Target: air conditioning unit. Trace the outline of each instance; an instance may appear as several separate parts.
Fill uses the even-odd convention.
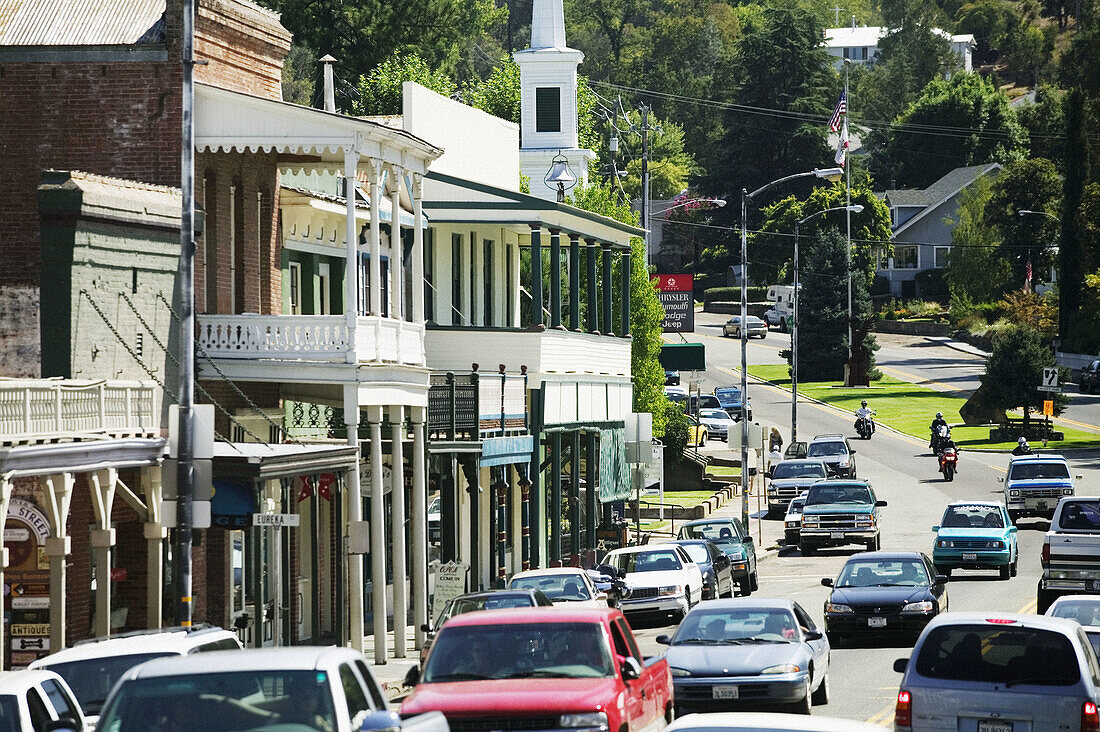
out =
[[[233,442],[250,443],[262,442],[271,443],[282,443],[284,439],[284,416],[282,412],[265,412],[266,418],[252,410],[238,411],[233,417],[230,437]]]

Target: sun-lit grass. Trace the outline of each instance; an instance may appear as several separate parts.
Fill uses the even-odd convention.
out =
[[[922,440],[929,438],[929,427],[936,412],[942,412],[948,423],[954,425],[963,422],[959,412],[966,399],[886,376],[866,388],[844,388],[841,382],[799,382],[800,393],[852,413],[859,408],[861,400],[866,399],[870,408],[876,411],[876,421]],[[989,427],[960,427],[952,427],[953,440],[961,447],[1010,448],[1015,441],[993,442],[989,440]],[[1066,440],[1049,443],[1048,447],[1059,448],[1094,447],[1100,443],[1100,435],[1058,426],[1058,430],[1064,432]],[[789,390],[791,381],[786,364],[749,366],[749,373]]]
[[[665,491],[663,502],[667,504],[671,504],[686,507],[692,507],[702,503],[713,496],[714,491]],[[642,495],[643,506],[647,503],[654,505],[658,504],[661,500],[658,494]]]

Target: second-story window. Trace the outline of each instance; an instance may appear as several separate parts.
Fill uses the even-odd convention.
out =
[[[301,264],[298,262],[290,262],[288,275],[289,279],[289,314],[294,315],[298,315],[302,313],[301,300],[302,287],[301,274]]]
[[[464,320],[462,312],[462,283],[463,279],[462,272],[463,236],[459,234],[452,234],[451,258],[452,270],[450,299],[451,309],[450,315],[452,324],[457,325],[467,324]]]
[[[424,234],[424,273],[425,281],[422,285],[424,289],[425,316],[428,321],[435,321],[435,275],[435,264],[434,229],[425,229]]]
[[[503,326],[508,327],[513,326],[514,300],[514,282],[513,278],[514,256],[514,248],[510,244],[505,246],[505,296],[503,318]]]
[[[495,290],[493,280],[494,266],[494,242],[490,240],[484,240],[483,245],[483,325],[488,326],[493,326],[493,294]]]

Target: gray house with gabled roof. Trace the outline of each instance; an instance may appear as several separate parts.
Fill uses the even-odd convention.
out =
[[[890,293],[897,297],[908,298],[921,296],[916,279],[918,273],[925,270],[945,267],[951,246],[953,225],[947,222],[956,218],[960,194],[983,175],[998,175],[1003,167],[995,162],[980,165],[961,167],[951,171],[925,189],[886,190],[882,195],[891,213],[893,255],[888,257],[880,252],[875,273],[890,281]]]

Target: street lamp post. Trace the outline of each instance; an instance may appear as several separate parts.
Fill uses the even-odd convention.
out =
[[[741,463],[742,525],[748,529],[748,425],[747,406],[748,402],[747,387],[747,208],[747,202],[771,188],[790,180],[807,177],[828,178],[835,179],[844,174],[842,168],[829,168],[790,175],[770,182],[750,193],[743,187],[741,198],[741,265],[740,269],[741,291],[740,325],[739,329],[741,353]]]
[[[818,216],[834,211],[842,211],[860,213],[863,209],[862,205],[857,204],[838,207],[833,207],[821,210],[803,218],[796,222],[793,264],[793,310],[791,375],[792,376],[791,431],[791,441],[792,445],[797,439],[798,364],[799,294],[799,256],[800,228],[802,224]]]

